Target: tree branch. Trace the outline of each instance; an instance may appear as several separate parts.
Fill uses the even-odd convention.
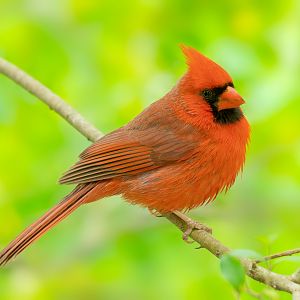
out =
[[[246,271],[247,275],[255,280],[263,283],[277,290],[285,291],[291,293],[297,290],[300,294],[300,285],[299,285],[286,276],[270,271],[267,269],[257,265],[254,260],[239,258]],[[190,237],[197,242],[204,248],[211,252],[215,256],[219,258],[223,255],[230,252],[231,250],[216,239],[210,234],[205,231],[196,230],[191,233]],[[174,213],[171,213],[165,217],[174,224],[183,232],[185,231],[186,227],[186,221],[180,218]],[[193,221],[186,216],[185,216],[185,220]]]
[[[277,253],[267,256],[266,256],[261,259],[258,259],[254,262],[259,263],[264,262],[278,258],[287,256],[291,256],[300,253],[300,248],[295,248],[297,249],[293,249]]]
[[[52,91],[35,79],[11,63],[7,61],[0,57],[0,73],[6,76],[42,101],[58,114],[64,118],[74,128],[91,141],[94,141],[100,138],[103,134],[98,130],[90,123],[85,120],[78,112],[57,95],[52,92]]]
[[[300,269],[297,269],[299,270],[295,270],[297,271],[295,272],[290,276],[289,277],[290,280],[296,283],[300,284]]]
[[[81,115],[62,99],[38,81],[27,74],[16,66],[1,58],[0,59],[0,72],[21,86],[46,104],[61,116],[84,136],[94,142],[102,136],[103,134],[99,131],[91,124],[84,119]],[[241,264],[243,265],[248,276],[273,288],[293,294],[293,299],[296,300],[300,299],[300,288],[299,281],[292,279],[295,278],[299,279],[299,273],[296,272],[295,274],[288,277],[271,271],[263,267],[257,265],[255,261],[248,259],[240,258]],[[202,230],[194,230],[190,235],[191,238],[198,243],[201,247],[206,249],[214,255],[219,258],[231,250],[214,237],[209,233]],[[184,215],[184,219],[176,214],[170,213],[164,216],[184,233],[188,222],[195,222]]]

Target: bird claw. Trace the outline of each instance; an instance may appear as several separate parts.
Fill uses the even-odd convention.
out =
[[[182,236],[182,238],[185,242],[189,243],[193,243],[194,241],[188,239],[190,235],[193,231],[194,230],[198,230],[205,231],[210,234],[212,234],[212,229],[209,227],[205,225],[195,221],[187,220],[186,223],[187,227]]]
[[[163,214],[162,214],[158,211],[154,209],[148,208],[148,210],[150,213],[152,215],[156,217],[163,217]]]
[[[189,240],[189,237],[191,233],[195,230],[199,230],[204,231],[210,234],[212,234],[212,229],[209,227],[196,221],[194,221],[190,219],[182,213],[178,211],[173,211],[173,214],[177,215],[180,218],[185,221],[186,225],[186,229],[183,233],[182,238],[185,242],[190,244],[194,242],[193,240]],[[156,217],[163,217],[167,215],[167,214],[160,213],[158,210],[150,208],[148,208],[149,213]]]

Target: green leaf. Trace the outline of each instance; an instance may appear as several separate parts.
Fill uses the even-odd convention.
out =
[[[220,264],[221,271],[226,280],[239,292],[241,289],[245,281],[245,271],[241,263],[237,258],[232,255],[228,254],[226,254],[221,257]]]

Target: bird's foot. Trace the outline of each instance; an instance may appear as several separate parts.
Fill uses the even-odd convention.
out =
[[[177,211],[172,213],[176,214],[179,217],[184,220],[186,224],[186,228],[182,236],[182,238],[185,242],[189,243],[193,243],[195,241],[190,241],[189,238],[190,234],[195,230],[199,230],[204,231],[210,234],[212,234],[212,229],[209,227],[196,221],[192,220],[185,215],[180,212]]]
[[[192,232],[192,231],[197,230],[205,231],[210,234],[212,233],[212,229],[209,227],[196,221],[195,221],[190,220],[186,222],[187,227],[182,236],[182,238],[185,242],[189,243],[193,243],[194,242],[193,240],[189,240],[189,237]]]
[[[156,217],[163,217],[163,214],[162,214],[158,211],[154,209],[148,208],[148,210],[150,213],[152,215]]]

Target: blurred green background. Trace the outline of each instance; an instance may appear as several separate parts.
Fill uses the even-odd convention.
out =
[[[210,205],[196,209],[189,214],[214,228],[214,235],[225,244],[236,249],[251,249],[263,254],[299,247],[300,205],[300,1],[176,1],[142,0],[138,1],[24,0],[0,0],[0,55],[18,65],[64,98],[102,131],[107,133],[127,122],[148,105],[165,94],[176,82],[185,71],[185,63],[178,46],[181,42],[195,47],[222,65],[233,77],[237,88],[247,101],[244,110],[252,126],[252,140],[244,173],[226,195],[221,195]],[[195,250],[195,246],[182,243],[180,232],[163,218],[154,218],[144,209],[132,206],[115,197],[83,207],[32,246],[12,263],[0,271],[0,299],[175,299],[235,299],[235,292],[221,274],[218,260],[204,250]],[[35,98],[4,77],[0,75],[0,247],[4,247],[15,235],[65,195],[71,188],[57,185],[57,179],[76,160],[78,154],[90,143],[63,120]],[[291,299],[288,294],[273,291],[258,283],[248,280],[248,284],[265,299]],[[299,257],[274,262],[274,271],[290,274],[300,265]],[[240,299],[254,299],[244,292]]]

